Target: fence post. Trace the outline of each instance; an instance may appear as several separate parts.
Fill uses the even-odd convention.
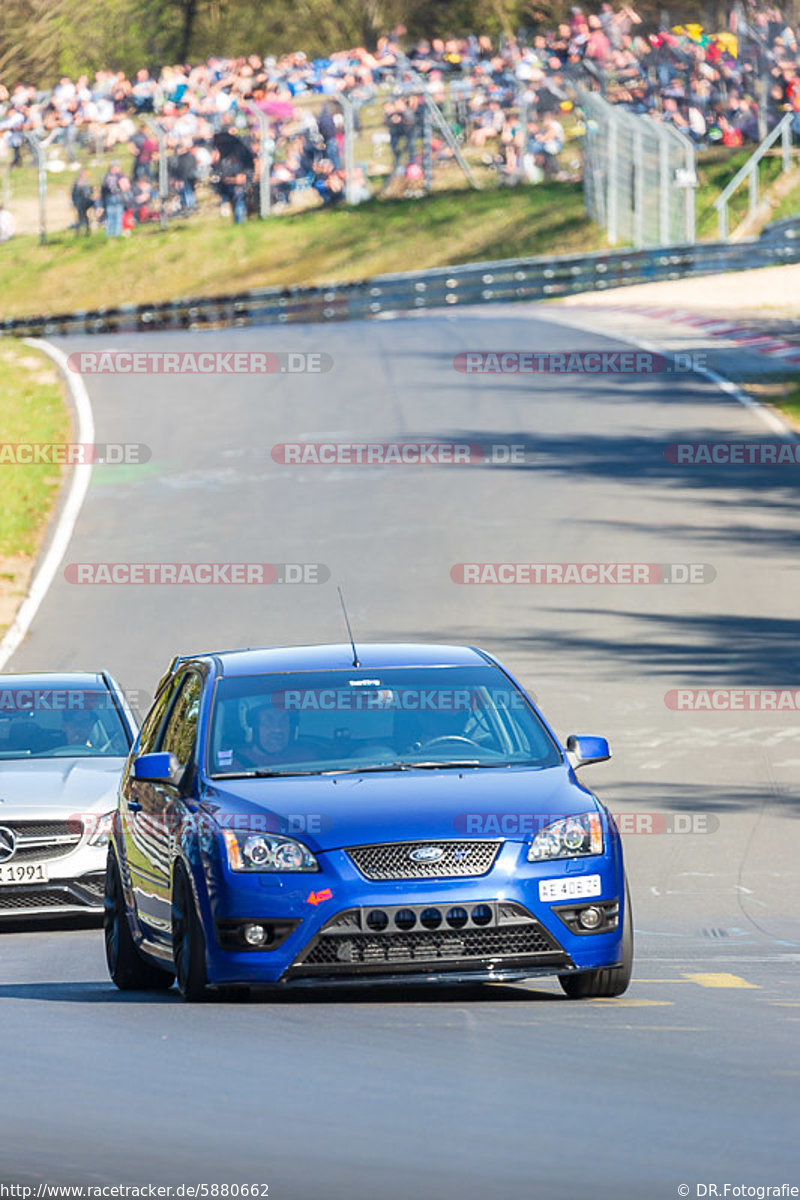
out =
[[[166,229],[167,223],[166,203],[169,193],[168,169],[166,147],[167,136],[162,126],[150,118],[146,118],[146,123],[156,136],[159,146],[159,156],[158,173],[160,210],[159,214],[160,220],[160,226],[162,230]]]
[[[659,129],[659,232],[661,244],[666,245],[670,240],[670,215],[669,192],[670,183],[669,162],[669,148],[666,136]]]
[[[637,128],[633,136],[633,195],[634,209],[633,240],[635,248],[641,248],[644,244],[644,149],[643,138],[641,129]]]
[[[35,132],[27,131],[25,137],[29,144],[36,160],[38,176],[39,222],[39,243],[43,246],[47,241],[46,203],[47,199],[47,184],[46,163],[44,151],[44,143]]]
[[[433,187],[432,135],[432,129],[431,110],[423,99],[423,166],[425,187],[426,193],[430,194]]]
[[[748,182],[749,186],[749,216],[752,217],[757,209],[759,197],[759,164],[755,163],[751,169]]]
[[[246,106],[251,113],[255,116],[259,124],[260,142],[259,203],[259,213],[260,219],[267,219],[271,214],[271,192],[270,183],[274,149],[274,142],[270,135],[269,121],[265,113],[253,102],[248,102]]]
[[[344,93],[340,93],[338,99],[343,111],[344,131],[345,202],[349,205],[353,205],[354,198],[355,138],[355,123],[353,102]]]
[[[618,202],[616,173],[618,148],[618,132],[617,121],[612,114],[609,124],[607,147],[607,202],[606,206],[608,239],[611,245],[615,245],[618,239]]]

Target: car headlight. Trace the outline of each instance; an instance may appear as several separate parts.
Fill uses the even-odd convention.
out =
[[[599,813],[593,812],[561,819],[547,826],[536,834],[528,850],[528,861],[537,861],[598,855],[603,853],[603,835]]]
[[[113,819],[116,810],[99,816],[84,817],[84,822],[89,834],[87,841],[88,845],[98,847],[107,846],[112,831]]]
[[[224,829],[222,833],[227,853],[229,867],[235,871],[288,872],[314,872],[320,869],[316,858],[303,844],[292,838],[269,833],[251,833]]]

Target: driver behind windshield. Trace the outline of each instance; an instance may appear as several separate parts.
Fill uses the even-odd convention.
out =
[[[95,729],[95,718],[91,712],[80,709],[65,710],[62,720],[63,744],[69,746],[92,748],[97,748],[93,740]]]
[[[239,747],[234,756],[233,765],[235,769],[251,769],[268,768],[272,766],[313,760],[316,755],[308,748],[298,744],[293,740],[296,730],[297,716],[283,708],[275,707],[267,701],[251,708],[246,715],[245,719],[253,737],[250,743]]]

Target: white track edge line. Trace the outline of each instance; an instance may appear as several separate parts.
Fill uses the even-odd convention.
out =
[[[2,670],[23,641],[64,557],[89,485],[92,468],[91,463],[75,464],[66,497],[47,551],[39,565],[26,596],[11,624],[0,642],[0,670]],[[25,339],[25,344],[43,352],[55,362],[66,382],[77,417],[76,441],[85,444],[93,444],[95,436],[94,418],[88,394],[82,377],[69,369],[66,354],[43,339]]]
[[[785,439],[792,441],[798,440],[794,430],[776,411],[749,394],[744,388],[710,368],[694,364],[690,371],[706,378],[747,408],[755,411],[768,427]],[[589,330],[584,327],[585,332],[599,332],[600,336],[604,336],[627,343],[656,354],[674,358],[679,354],[691,354],[691,351],[669,350],[647,340],[609,330],[603,331]],[[551,319],[555,322],[575,328],[575,324],[569,321],[559,321],[557,316],[551,312],[544,316],[545,320]],[[576,305],[569,308],[570,314],[581,307]],[[538,311],[534,314],[537,318],[543,315]]]

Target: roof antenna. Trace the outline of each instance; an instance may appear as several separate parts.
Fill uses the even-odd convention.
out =
[[[361,665],[359,661],[350,623],[347,612],[341,586],[337,586],[337,588],[344,616],[353,653],[353,666],[359,668]]]

